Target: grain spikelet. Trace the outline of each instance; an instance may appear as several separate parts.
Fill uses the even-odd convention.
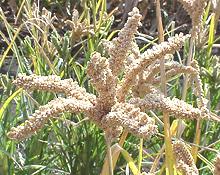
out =
[[[122,84],[119,88],[117,92],[117,96],[120,101],[123,101],[127,93],[131,86],[133,86],[136,82],[135,83],[136,77],[137,75],[144,71],[145,68],[158,59],[159,59],[165,55],[168,54],[173,54],[173,53],[181,48],[185,41],[189,36],[189,35],[184,36],[182,33],[178,35],[175,35],[175,37],[169,38],[167,42],[162,42],[161,44],[153,46],[153,48],[148,50],[142,54],[141,53],[141,58],[137,60],[136,61],[132,69],[125,74],[125,76],[124,80]]]
[[[79,14],[77,10],[75,9],[74,8],[72,15],[72,20],[66,20],[65,23],[72,29],[71,38],[73,42],[76,42],[77,41],[84,36],[90,32],[91,32],[91,31],[88,26],[86,21],[80,22],[79,18]]]
[[[116,103],[112,108],[111,112],[105,117],[103,118],[102,122],[103,124],[107,123],[111,125],[109,126],[121,126],[134,135],[138,136],[139,137],[146,138],[150,137],[154,134],[157,133],[157,127],[152,119],[145,113],[141,112],[139,108],[134,107],[134,105],[126,103]]]
[[[186,119],[210,119],[218,121],[220,121],[220,119],[215,116],[207,111],[200,110],[199,108],[194,108],[192,105],[188,104],[185,102],[176,98],[173,98],[172,100],[168,97],[163,97],[165,96],[159,93],[161,92],[155,91],[157,92],[147,94],[144,99],[137,98],[133,98],[129,100],[129,103],[141,108],[143,110],[151,110],[155,109],[160,110],[164,112],[167,112],[173,115],[177,118]]]
[[[46,91],[58,93],[63,93],[67,96],[73,97],[79,100],[83,100],[87,101],[88,100],[93,103],[94,103],[96,97],[92,94],[87,93],[85,89],[80,87],[79,86],[77,82],[75,82],[71,79],[69,79],[61,80],[59,76],[54,75],[44,76],[40,76],[33,74],[29,76],[27,76],[23,74],[19,74],[16,80],[13,82],[16,86],[24,88],[25,90],[32,91],[36,89]]]
[[[17,141],[25,139],[29,137],[41,129],[50,118],[52,118],[57,117],[60,113],[65,112],[70,112],[74,113],[79,112],[87,112],[93,105],[89,102],[82,101],[75,98],[66,98],[68,99],[62,98],[58,98],[56,99],[51,101],[47,104],[43,106],[41,106],[38,111],[37,109],[29,119],[25,121],[25,123],[21,125],[11,129],[11,131],[7,134],[10,139],[17,140]]]
[[[199,175],[198,169],[197,168],[194,162],[194,160],[190,152],[187,148],[187,147],[184,143],[180,141],[177,141],[173,143],[173,151],[175,155],[176,159],[177,169],[181,170],[185,175]]]
[[[140,25],[141,14],[140,16],[139,11],[137,8],[133,8],[133,11],[129,13],[130,16],[124,27],[119,33],[119,36],[112,41],[112,46],[109,50],[110,60],[109,58],[110,67],[114,76],[117,76],[119,72],[120,72],[124,65],[124,63],[128,55],[128,52],[132,49],[132,45],[134,38],[134,34],[137,33],[138,26]]]

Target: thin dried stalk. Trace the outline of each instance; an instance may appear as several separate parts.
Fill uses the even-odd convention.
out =
[[[113,175],[114,174],[113,172],[113,168],[112,165],[113,167],[112,157],[111,142],[111,140],[109,140],[108,135],[105,135],[105,138],[107,147],[107,151],[108,163],[109,171],[109,175]]]
[[[168,173],[171,175],[173,175],[175,171],[174,168],[174,160],[172,152],[171,136],[170,129],[170,124],[169,113],[165,111],[163,111],[163,118],[165,139],[165,152],[166,158],[165,156],[166,166],[166,173],[170,172]],[[160,4],[160,0],[157,0],[156,3],[156,9],[157,23],[157,27],[159,35],[159,41],[160,43],[164,41],[164,33],[163,29],[161,13]],[[166,79],[165,70],[165,60],[163,55],[160,60],[160,65],[161,83],[161,89],[165,96],[167,95]]]

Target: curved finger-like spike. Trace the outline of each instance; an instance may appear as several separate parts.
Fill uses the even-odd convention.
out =
[[[100,53],[96,52],[91,56],[91,59],[88,64],[87,72],[89,76],[90,78],[91,76],[91,81],[98,93],[97,102],[96,101],[96,106],[98,106],[102,109],[99,110],[106,110],[106,112],[109,112],[112,106],[115,104],[116,100],[116,85],[115,78],[112,74],[111,69],[110,71],[108,60],[104,57],[102,57]]]
[[[58,98],[56,99],[51,101],[47,104],[43,106],[40,107],[38,111],[37,109],[34,114],[26,121],[21,125],[16,127],[17,128],[13,127],[7,134],[10,139],[19,141],[25,139],[29,137],[41,129],[50,118],[53,118],[63,112],[69,112],[73,113],[80,112],[87,112],[92,108],[93,104],[89,102],[81,101],[83,100],[78,100],[75,98],[66,98],[68,99],[62,98]]]
[[[169,80],[173,77],[177,75],[186,74],[190,74],[192,76],[196,76],[197,72],[198,71],[191,66],[188,66],[181,65],[177,66],[176,67],[174,66],[172,67],[171,65],[172,68],[165,73],[166,79],[167,80]],[[151,83],[155,85],[155,84],[159,84],[161,81],[161,77],[155,77],[157,78],[152,78]]]
[[[128,53],[132,48],[133,43],[135,35],[135,33],[137,33],[138,26],[140,25],[141,15],[139,14],[139,10],[135,7],[129,14],[130,16],[127,21],[125,25],[121,30],[117,38],[113,39],[112,43],[112,47],[109,50],[110,60],[109,58],[110,68],[114,76],[117,76],[118,74],[124,66],[125,63],[124,62],[126,59],[128,55]]]
[[[138,83],[132,88],[132,92],[135,97],[142,97],[149,93],[150,88],[152,85],[156,85],[160,83],[161,83],[161,77],[157,75],[160,73],[160,65],[159,63],[155,63],[155,64],[150,65],[144,72],[142,76],[139,75],[138,79]],[[166,78],[167,81],[177,75],[186,74],[195,75],[197,72],[198,71],[191,66],[184,66],[184,65],[174,61],[170,61],[172,62],[166,62],[165,64],[166,74],[165,72]]]
[[[177,0],[184,5],[183,6],[183,7],[187,12],[190,16],[192,20],[192,36],[196,36],[201,30],[202,26],[202,17],[205,10],[205,8],[207,0]]]
[[[161,44],[153,46],[153,48],[148,50],[142,54],[140,59],[136,61],[136,62],[133,67],[125,75],[125,76],[124,80],[122,84],[119,88],[117,92],[117,96],[120,102],[124,100],[127,93],[131,86],[132,86],[135,84],[135,80],[137,75],[144,71],[145,68],[158,59],[165,56],[167,54],[171,54],[175,53],[175,51],[179,50],[183,45],[185,41],[190,35],[188,35],[184,36],[181,32],[180,34],[175,36],[176,37],[169,38],[167,42],[162,42]]]
[[[133,98],[129,100],[129,103],[133,104],[143,110],[151,110],[155,109],[156,110],[160,110],[164,112],[168,112],[168,113],[173,115],[177,118],[186,119],[209,119],[213,120],[220,121],[220,119],[216,116],[208,111],[208,110],[196,108],[195,109],[192,105],[188,104],[182,100],[180,100],[176,98],[171,99],[168,97],[163,97],[165,96],[158,92],[157,93],[153,92],[155,93],[150,93],[146,95],[144,99],[137,98]]]
[[[33,74],[29,76],[27,76],[23,74],[19,74],[17,78],[13,83],[19,87],[23,87],[24,89],[32,91],[33,90],[38,89],[36,90],[41,90],[58,93],[63,93],[67,96],[70,96],[80,100],[84,100],[86,101],[88,100],[93,103],[95,102],[95,96],[92,94],[87,93],[85,89],[80,87],[79,87],[78,83],[70,79],[61,80],[59,76],[54,75],[44,76],[40,76]]]
[[[178,169],[187,175],[199,175],[198,169],[197,168],[194,162],[194,160],[190,152],[187,148],[187,147],[184,143],[180,141],[177,141],[173,143],[173,151],[175,155],[176,159],[177,169]]]
[[[199,70],[198,62],[195,60],[193,60],[191,66],[192,64],[192,67],[196,70],[196,74],[193,76],[192,77],[194,81],[195,87],[193,90],[195,95],[199,98],[197,98],[197,103],[199,108],[206,108],[207,106],[206,100],[207,101],[204,97],[204,93],[202,85],[202,81],[199,73],[200,68]]]

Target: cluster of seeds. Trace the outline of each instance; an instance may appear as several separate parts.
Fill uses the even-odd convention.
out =
[[[128,131],[139,137],[145,138],[149,137],[154,134],[157,133],[157,127],[155,124],[154,120],[147,115],[146,113],[142,112],[141,112],[139,108],[135,108],[134,105],[127,103],[116,103],[112,108],[111,112],[105,116],[102,120],[103,125],[106,123],[110,124],[110,126],[121,126],[127,130]]]
[[[177,141],[173,143],[173,151],[175,155],[177,167],[180,170],[186,175],[198,175],[199,173],[197,168],[194,162],[194,160],[190,152],[187,147],[184,143],[180,141]]]
[[[33,115],[21,125],[17,127],[13,127],[9,133],[8,131],[8,137],[15,140],[19,141],[25,139],[29,137],[41,129],[50,118],[52,118],[56,117],[62,113],[65,112],[73,112],[71,113],[80,112],[88,112],[93,105],[93,104],[88,101],[85,101],[79,100],[75,98],[58,98],[51,101],[47,104],[41,107],[33,113]]]
[[[191,31],[193,36],[196,36],[200,31],[201,33],[202,27],[202,19],[204,11],[207,1],[208,0],[177,0],[182,3],[184,8],[188,13],[190,16],[192,20],[192,31]]]

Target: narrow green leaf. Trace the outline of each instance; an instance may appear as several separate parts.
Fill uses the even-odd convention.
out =
[[[127,163],[128,163],[129,167],[134,175],[138,175],[138,169],[135,164],[133,159],[127,151],[122,148],[121,147],[121,152],[123,156]]]
[[[21,92],[22,92],[22,88],[21,88],[16,91],[5,101],[3,105],[0,109],[0,121],[2,119],[3,115],[3,114],[5,110],[8,106],[11,101]]]
[[[214,34],[215,24],[215,14],[213,14],[211,18],[211,21],[209,31],[208,47],[207,51],[208,49],[208,57],[212,56],[211,55],[214,38]]]

